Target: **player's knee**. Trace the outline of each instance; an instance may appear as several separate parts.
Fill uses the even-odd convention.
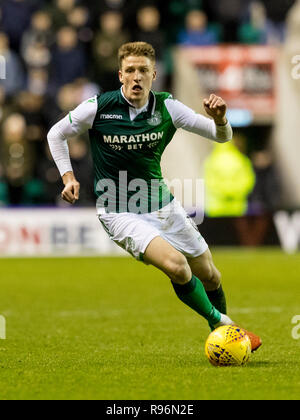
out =
[[[212,290],[216,290],[220,287],[221,283],[221,273],[216,269],[214,269],[213,277],[211,281],[211,284],[214,289]]]
[[[202,281],[207,290],[214,290],[218,289],[221,283],[221,274],[215,267],[210,264],[208,264],[204,271],[202,278],[201,276],[201,281]]]
[[[184,284],[191,280],[192,274],[190,268],[186,259],[182,254],[178,253],[178,254],[172,256],[166,263],[166,270],[168,275],[173,282],[177,284]]]

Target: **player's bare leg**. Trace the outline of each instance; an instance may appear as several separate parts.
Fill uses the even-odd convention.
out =
[[[213,260],[210,250],[207,250],[205,253],[198,257],[194,258],[188,258],[187,260],[192,271],[194,275],[196,275],[202,282],[207,292],[214,291],[220,288],[221,284],[221,274],[215,266]]]
[[[171,245],[166,241],[162,238],[158,236],[149,244],[145,252],[144,257],[145,262],[154,266],[162,271],[170,278],[173,283],[183,285],[189,282],[192,276],[192,272],[188,263],[185,257]]]
[[[198,257],[194,258],[188,260],[189,265],[193,274],[199,278],[202,282],[204,286],[208,296],[211,302],[218,310],[224,314],[227,314],[226,300],[224,292],[222,287],[221,280],[221,274],[214,264],[211,252],[208,250],[202,255]],[[251,332],[243,329],[249,337],[251,341],[252,352],[256,351],[262,344],[260,337]],[[213,330],[214,326],[210,324],[211,329]]]
[[[227,307],[225,294],[222,287],[221,282],[221,274],[214,264],[211,252],[208,250],[203,254],[195,258],[188,258],[188,262],[193,274],[201,280],[205,288],[207,294],[212,304],[223,314],[227,314]],[[210,325],[211,329],[214,329],[212,325]]]
[[[193,274],[200,279],[203,284],[207,294],[211,302],[219,311],[225,315],[227,314],[227,308],[225,295],[221,283],[221,274],[214,265],[212,255],[209,249],[203,254],[195,258],[187,258],[188,262]],[[213,330],[214,326],[210,324],[211,329]]]
[[[179,299],[206,319],[209,323],[215,327],[232,324],[232,321],[225,315],[221,313],[213,306],[208,297],[201,281],[195,276],[193,274],[185,256],[178,251],[166,241],[162,238],[158,236],[152,240],[146,250],[144,257],[145,262],[154,266],[166,274],[171,280],[175,291]]]

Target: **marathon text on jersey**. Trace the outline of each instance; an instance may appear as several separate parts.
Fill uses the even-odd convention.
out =
[[[113,144],[116,143],[120,144],[121,143],[142,143],[155,141],[163,139],[164,133],[165,132],[161,132],[155,133],[148,133],[128,136],[124,135],[119,136],[117,135],[111,136],[113,135],[104,135],[103,138],[105,143]]]

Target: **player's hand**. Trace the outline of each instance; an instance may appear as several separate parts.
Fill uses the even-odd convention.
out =
[[[75,202],[79,199],[80,185],[78,181],[76,179],[73,173],[69,172],[62,176],[65,187],[61,194],[62,199],[67,202],[71,204],[75,204]]]
[[[227,106],[224,100],[220,97],[213,94],[211,94],[209,98],[210,99],[204,99],[203,105],[206,112],[206,113],[214,119],[216,124],[221,125],[225,125],[227,122],[226,116]]]

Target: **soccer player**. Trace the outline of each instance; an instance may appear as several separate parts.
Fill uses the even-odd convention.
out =
[[[227,106],[223,99],[213,94],[204,101],[204,109],[210,118],[198,114],[172,97],[169,93],[158,93],[151,90],[153,82],[156,78],[155,51],[151,45],[141,42],[124,44],[119,51],[119,78],[122,85],[121,89],[96,96],[81,104],[53,127],[48,134],[49,147],[61,175],[65,187],[62,192],[62,199],[73,204],[78,200],[80,187],[71,165],[67,140],[71,137],[89,130],[92,156],[94,161],[95,191],[97,198],[97,211],[99,219],[111,239],[137,259],[158,268],[168,276],[179,299],[207,320],[212,330],[220,326],[233,324],[232,320],[227,316],[226,299],[221,283],[221,276],[214,264],[211,253],[206,242],[179,202],[173,197],[163,179],[160,164],[162,154],[177,130],[181,128],[220,143],[232,140],[232,129],[226,117]],[[262,344],[260,338],[249,332],[253,352]]]

